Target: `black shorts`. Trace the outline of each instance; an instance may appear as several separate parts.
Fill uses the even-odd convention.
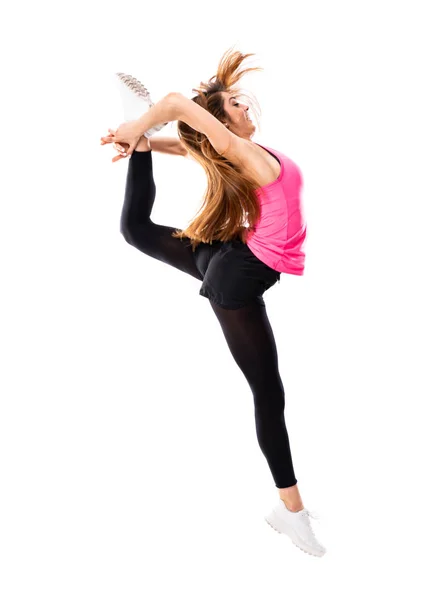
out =
[[[241,308],[253,300],[264,306],[263,293],[280,280],[281,273],[268,266],[255,255],[245,243],[238,239],[225,242],[215,241],[211,244],[201,242],[195,249],[195,263],[203,278],[203,283],[200,289],[199,294],[226,308],[233,309]]]

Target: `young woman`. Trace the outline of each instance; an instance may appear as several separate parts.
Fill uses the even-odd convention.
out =
[[[234,87],[244,73],[258,68],[239,69],[243,60],[251,55],[229,50],[221,60],[216,76],[201,86],[191,100],[178,93],[170,93],[151,108],[138,120],[122,124],[116,131],[101,139],[102,143],[114,143],[120,154],[112,160],[129,157],[125,196],[121,217],[121,232],[127,242],[146,254],[194,277],[203,282],[199,293],[208,299],[223,331],[229,349],[248,382],[254,398],[257,438],[279,492],[280,500],[266,520],[275,529],[288,535],[297,546],[311,554],[322,557],[326,550],[315,538],[309,519],[312,515],[303,505],[295,476],[284,415],[285,395],[279,371],[276,345],[263,298],[264,292],[280,280],[281,273],[303,275],[305,254],[303,248],[306,232],[300,195],[302,180],[298,167],[281,152],[252,142],[255,126],[249,116],[249,106],[239,102],[240,90]],[[190,156],[201,164],[207,175],[208,183],[203,205],[198,217],[184,230],[154,223],[150,218],[156,191],[152,168],[152,150]],[[178,120],[179,139],[157,138],[146,139],[142,134],[155,125]]]

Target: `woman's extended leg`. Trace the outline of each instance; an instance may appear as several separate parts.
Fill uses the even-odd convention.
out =
[[[194,255],[190,244],[190,240],[170,237],[176,228],[160,225],[151,221],[150,217],[155,198],[156,188],[153,177],[152,158],[152,150],[146,151],[134,151],[129,161],[126,183],[125,197],[121,215],[120,230],[126,241],[142,252],[154,258],[170,265],[202,281],[203,277],[196,267]]]
[[[266,312],[266,308],[255,301],[239,309],[226,309],[209,300],[222,328],[225,338],[233,357],[249,384],[254,398],[256,428],[258,442],[270,468],[276,486],[279,490],[296,486],[297,480],[295,476],[284,415],[285,403],[285,394],[278,368],[278,357],[274,335]],[[289,503],[293,510],[299,509],[297,498],[299,493],[296,487],[289,495],[280,493],[282,499],[291,498]]]

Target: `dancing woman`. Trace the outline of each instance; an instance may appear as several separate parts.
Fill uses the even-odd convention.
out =
[[[126,156],[129,160],[120,230],[126,241],[140,251],[202,281],[199,293],[208,299],[219,322],[232,355],[251,388],[254,401],[257,438],[279,492],[280,500],[266,520],[274,529],[289,536],[296,545],[310,554],[321,557],[326,550],[316,539],[309,519],[312,515],[304,506],[298,489],[284,416],[285,395],[279,371],[276,345],[263,298],[263,293],[280,280],[281,273],[302,275],[304,271],[306,226],[300,196],[302,184],[301,173],[293,161],[279,151],[252,142],[255,126],[249,116],[249,106],[238,101],[243,96],[236,84],[245,73],[259,68],[240,69],[241,63],[251,55],[229,50],[222,57],[215,77],[193,91],[198,94],[190,100],[178,92],[169,93],[137,120],[120,125],[118,129],[101,138],[101,143],[113,143],[120,152],[114,161]],[[152,165],[152,150],[189,156],[199,162],[207,174],[207,188],[200,213],[185,230],[154,223],[150,218],[156,194]],[[177,120],[179,139],[148,137],[142,135],[156,125]]]

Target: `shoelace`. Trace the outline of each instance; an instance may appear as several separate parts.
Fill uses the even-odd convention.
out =
[[[312,518],[316,520],[321,520],[321,515],[315,511],[311,511],[307,509],[304,509],[302,513],[303,514],[305,514]]]
[[[320,520],[320,516],[317,512],[308,510],[305,507],[303,511],[299,513],[306,526],[307,530],[307,536],[308,541],[313,542],[317,542],[314,530],[313,531],[312,525],[310,521],[310,517],[317,520]]]

